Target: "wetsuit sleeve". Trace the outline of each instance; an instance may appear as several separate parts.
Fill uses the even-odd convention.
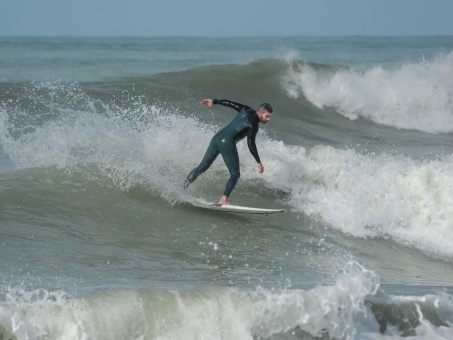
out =
[[[257,149],[255,141],[259,128],[258,127],[258,122],[251,122],[251,125],[248,131],[247,136],[247,142],[249,150],[252,155],[255,159],[257,163],[261,163],[259,155]]]
[[[229,100],[223,99],[213,99],[213,104],[216,104],[229,107],[234,109],[238,112],[244,109],[250,109],[248,106],[234,102]]]

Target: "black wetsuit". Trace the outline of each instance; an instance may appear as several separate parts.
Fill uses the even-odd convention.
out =
[[[255,140],[259,127],[260,120],[256,111],[247,106],[227,100],[220,100],[214,99],[212,104],[218,104],[232,108],[239,112],[233,120],[225,127],[216,133],[211,141],[204,157],[200,164],[190,172],[183,186],[186,187],[195,180],[199,175],[207,170],[212,164],[219,154],[221,154],[230,173],[230,177],[225,187],[224,195],[228,197],[234,188],[240,176],[239,159],[236,143],[246,137],[247,137],[248,148],[255,159],[257,163],[261,163],[256,146]]]

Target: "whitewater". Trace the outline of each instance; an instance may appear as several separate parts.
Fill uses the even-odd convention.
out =
[[[17,339],[392,339],[401,337],[447,339],[452,336],[453,224],[453,117],[452,104],[453,45],[451,37],[399,38],[269,38],[229,38],[222,43],[210,38],[57,38],[4,38],[0,38],[0,305],[0,338]],[[256,142],[265,171],[260,175],[244,141],[237,144],[241,163],[241,178],[229,201],[235,204],[287,209],[287,213],[271,217],[241,216],[208,211],[187,203],[196,198],[218,200],[229,175],[221,158],[186,191],[180,186],[189,171],[201,160],[212,136],[235,116],[228,108],[200,106],[203,98],[229,99],[255,107],[267,100],[275,108],[271,123],[261,127]],[[58,50],[64,55],[57,67],[49,56]],[[17,58],[26,49],[35,51],[29,57]]]

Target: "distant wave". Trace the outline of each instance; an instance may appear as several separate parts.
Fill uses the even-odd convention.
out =
[[[403,129],[412,129],[430,133],[453,133],[453,52],[432,60],[424,60],[418,63],[406,63],[397,69],[387,70],[379,65],[363,71],[349,68],[324,68],[313,65],[292,61],[283,80],[283,84],[288,96],[296,98],[304,96],[318,108],[331,107],[349,119],[365,118],[377,123]]]

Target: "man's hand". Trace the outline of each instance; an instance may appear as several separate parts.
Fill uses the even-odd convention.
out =
[[[264,168],[262,164],[261,163],[257,163],[258,167],[258,171],[259,173],[263,173],[264,172]]]
[[[213,104],[213,100],[211,99],[205,99],[201,101],[200,104],[203,105],[208,105],[208,107],[211,107]]]

